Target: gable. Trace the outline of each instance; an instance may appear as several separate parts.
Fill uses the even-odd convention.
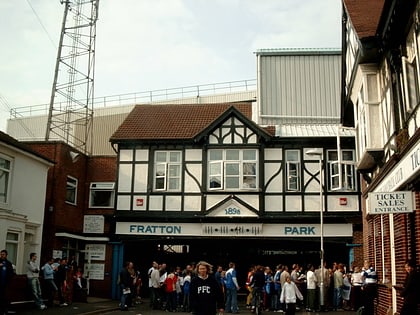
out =
[[[217,119],[212,124],[196,137],[197,142],[204,137],[208,137],[208,144],[222,145],[241,144],[258,144],[262,138],[266,140],[270,139],[271,135],[264,129],[260,127],[251,120],[243,115],[235,107],[231,107]]]
[[[252,208],[248,207],[234,199],[230,198],[208,211],[206,215],[208,217],[258,217],[257,213]]]

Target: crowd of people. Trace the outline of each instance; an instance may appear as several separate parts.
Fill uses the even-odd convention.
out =
[[[269,266],[252,266],[248,273],[246,285],[249,293],[247,297],[247,307],[253,312],[256,306],[252,299],[253,292],[261,290],[263,296],[262,303],[265,311],[279,312],[289,314],[294,314],[296,310],[303,308],[309,312],[333,310],[357,310],[362,307],[366,310],[367,314],[372,314],[377,290],[377,274],[370,263],[366,261],[362,269],[356,266],[350,271],[343,263],[334,263],[328,268],[325,263],[323,268],[308,264],[305,269],[297,263],[292,265],[291,269],[286,265],[278,264],[273,272]],[[260,281],[255,279],[260,274],[264,275],[259,277]]]
[[[41,268],[38,261],[38,257],[36,253],[30,253],[26,266],[27,288],[37,308],[43,310],[55,305],[62,307],[68,306],[73,301],[73,293],[82,288],[83,285],[82,280],[83,276],[82,269],[77,267],[78,266],[73,256],[69,262],[66,257],[53,259],[49,258]],[[8,253],[5,249],[0,252],[0,265],[1,269],[0,278],[0,314],[7,314],[10,303],[8,299],[7,289],[15,274],[12,263],[7,259]],[[57,298],[58,304],[54,303]]]
[[[147,273],[149,281],[150,307],[154,309],[161,309],[171,312],[191,312],[195,315],[213,315],[217,312],[239,313],[238,300],[238,292],[241,288],[246,290],[246,307],[253,313],[258,302],[256,298],[260,293],[261,299],[261,306],[265,312],[278,312],[293,315],[296,310],[303,309],[309,312],[335,310],[356,310],[363,308],[366,314],[374,314],[374,304],[377,293],[378,278],[375,269],[367,260],[363,266],[354,266],[347,268],[343,263],[334,263],[329,267],[325,264],[323,268],[309,264],[304,268],[298,264],[293,264],[290,269],[287,265],[278,264],[273,270],[269,266],[255,265],[250,266],[245,279],[238,279],[235,262],[231,262],[226,266],[217,265],[213,273],[213,266],[206,262],[191,263],[182,268],[178,266],[168,268],[166,264],[154,261]],[[204,312],[202,306],[211,304],[211,313]],[[205,297],[211,290],[213,295],[211,299]],[[122,300],[122,309],[127,309],[126,302]],[[219,287],[214,287],[215,282]]]
[[[238,278],[235,262],[231,262],[226,266],[218,265],[213,273],[213,265],[204,261],[188,264],[184,268],[168,266],[164,263],[153,262],[147,273],[150,295],[150,307],[154,309],[163,309],[169,312],[190,312],[194,315],[213,315],[217,312],[239,313],[238,300],[238,291],[242,289],[246,290],[246,307],[251,312],[255,311],[256,306],[261,307],[267,312],[278,312],[294,315],[296,310],[303,309],[309,312],[344,309],[349,310],[356,310],[363,308],[365,314],[374,314],[377,293],[378,275],[372,265],[367,261],[361,266],[354,266],[347,268],[343,263],[334,263],[328,267],[325,263],[323,268],[309,264],[304,268],[298,264],[293,264],[290,269],[287,265],[278,264],[273,270],[269,266],[257,265],[250,265],[245,279]],[[36,306],[41,310],[53,305],[56,298],[62,308],[72,302],[74,292],[83,288],[83,273],[73,257],[69,262],[66,258],[55,259],[49,258],[41,268],[36,253],[31,253],[26,267],[28,286]],[[139,270],[131,261],[127,261],[119,273],[118,284],[121,290],[120,309],[126,310],[133,305],[141,303],[142,278]],[[394,286],[405,299],[400,314],[414,314],[420,297],[420,279],[415,262],[411,260],[405,264],[406,278],[404,284]],[[13,265],[7,259],[7,250],[1,250],[0,255],[0,314],[8,314],[7,288],[14,275]],[[39,280],[42,273],[43,287]]]
[[[73,256],[69,261],[66,257],[58,258],[48,258],[44,265],[41,268],[38,262],[36,253],[31,253],[30,258],[27,264],[27,274],[28,286],[31,292],[36,306],[42,310],[56,305],[61,307],[65,307],[72,303],[74,292],[83,288],[82,280],[83,278],[82,268],[78,267],[76,261]],[[40,277],[41,273],[43,278],[43,286],[41,286]],[[56,299],[58,300],[58,304],[54,304]],[[47,303],[43,303],[45,299]]]

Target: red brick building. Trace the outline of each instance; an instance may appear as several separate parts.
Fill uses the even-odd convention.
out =
[[[342,116],[344,125],[354,127],[356,131],[357,169],[362,175],[364,259],[372,263],[378,274],[378,296],[375,302],[376,314],[399,314],[403,300],[393,285],[402,285],[406,276],[404,265],[407,259],[413,259],[420,265],[420,213],[419,209],[420,171],[418,160],[418,153],[420,149],[419,108],[420,100],[419,67],[420,49],[419,24],[420,5],[418,1],[385,0],[365,1],[343,0],[343,101]]]

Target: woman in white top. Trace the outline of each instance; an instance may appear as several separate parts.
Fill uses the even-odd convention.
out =
[[[286,315],[294,315],[296,311],[296,297],[303,301],[303,297],[301,293],[297,287],[293,281],[292,283],[290,276],[286,276],[286,281],[283,286],[282,289],[280,298],[280,302],[286,304]]]
[[[306,276],[307,282],[307,306],[306,310],[312,312],[310,311],[315,311],[316,307],[316,298],[317,278],[314,272],[314,266],[311,264],[308,265],[308,270]]]

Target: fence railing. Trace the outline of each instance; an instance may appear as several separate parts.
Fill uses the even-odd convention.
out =
[[[208,84],[156,90],[130,93],[104,96],[100,97],[95,97],[93,100],[93,109],[107,107],[125,105],[146,103],[161,102],[169,100],[193,97],[209,96],[211,95],[250,91],[251,90],[256,90],[257,86],[257,79],[250,79],[248,80],[234,81]],[[50,104],[39,104],[13,108],[10,111],[10,117],[13,118],[38,115],[47,115],[48,113]],[[57,103],[57,108],[64,108],[66,104]]]

